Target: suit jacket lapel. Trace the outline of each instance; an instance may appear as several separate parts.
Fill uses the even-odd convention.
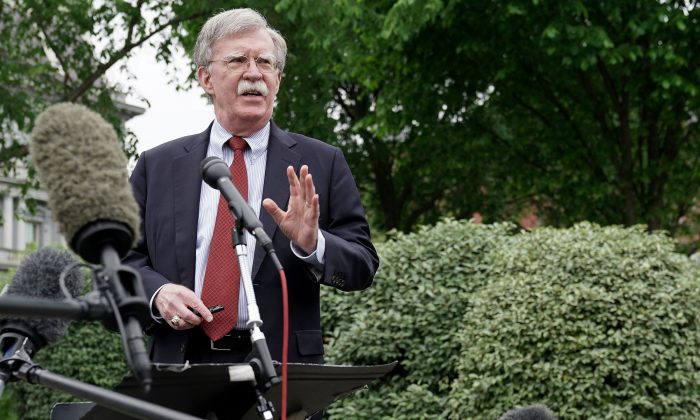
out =
[[[268,144],[266,169],[262,197],[272,199],[282,210],[287,208],[289,197],[289,184],[287,180],[286,169],[291,164],[298,173],[301,156],[292,149],[297,142],[272,122],[271,123],[270,136]],[[260,219],[268,236],[274,240],[274,236],[277,230],[277,225],[267,211],[261,207],[260,214]],[[256,284],[261,283],[255,279],[265,256],[264,250],[256,246],[252,271],[252,278]]]
[[[211,124],[207,130],[195,136],[184,147],[181,155],[174,158],[171,170],[173,205],[175,232],[175,249],[180,283],[194,290],[195,255],[196,247],[196,236],[198,221],[199,204],[202,178],[198,175],[201,171],[200,167],[201,161],[205,158],[210,136]]]

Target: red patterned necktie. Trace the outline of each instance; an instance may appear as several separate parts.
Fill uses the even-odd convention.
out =
[[[240,270],[237,257],[232,245],[231,230],[234,225],[234,219],[229,209],[226,201],[222,195],[220,199],[206,268],[202,294],[202,300],[206,306],[223,305],[224,310],[215,315],[212,322],[205,322],[201,324],[204,331],[213,341],[218,340],[229,332],[235,327],[238,316],[238,302],[240,282]],[[229,139],[228,144],[234,151],[233,161],[230,167],[233,183],[245,200],[248,200],[248,179],[243,154],[247,143],[242,138],[237,136]]]

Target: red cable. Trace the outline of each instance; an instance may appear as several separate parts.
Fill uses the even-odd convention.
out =
[[[286,420],[287,406],[287,375],[288,353],[288,340],[289,328],[288,305],[288,298],[286,277],[284,269],[279,269],[280,274],[283,308],[283,326],[282,349],[282,361],[281,370],[282,374],[281,395],[281,419]]]

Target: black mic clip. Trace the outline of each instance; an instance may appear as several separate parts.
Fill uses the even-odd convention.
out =
[[[17,372],[25,365],[33,365],[31,357],[36,351],[37,347],[41,346],[37,340],[40,339],[29,329],[25,328],[20,324],[8,323],[3,325],[4,332],[0,335],[0,351],[2,355],[0,358],[0,395],[3,393],[5,383],[18,380]]]
[[[139,274],[132,268],[121,264],[117,252],[107,245],[104,250],[102,267],[94,272],[94,281],[101,294],[113,308],[112,315],[103,319],[103,325],[108,329],[122,333],[124,350],[127,363],[138,382],[142,385],[144,392],[149,392],[152,380],[151,375],[151,366],[145,346],[142,326],[148,325],[151,319],[148,301]]]
[[[148,325],[151,319],[149,306],[141,280],[138,273],[130,267],[121,264],[117,267],[100,267],[93,272],[95,282],[99,295],[92,298],[103,300],[108,296],[112,296],[117,307],[119,314],[124,318],[134,317],[141,325]],[[119,331],[117,322],[114,312],[110,316],[103,318],[102,322],[105,328],[114,331]]]
[[[107,220],[100,220],[84,226],[71,240],[71,247],[75,250],[88,262],[95,264],[99,263],[102,267],[94,273],[94,282],[113,310],[114,317],[109,317],[102,322],[106,328],[121,331],[127,364],[146,393],[150,390],[151,378],[151,366],[145,346],[142,326],[150,324],[150,307],[140,277],[137,271],[122,264],[121,260],[129,251],[134,232],[126,225],[120,222]]]
[[[252,368],[256,379],[256,387],[264,393],[276,384],[280,383],[281,379],[276,373],[265,339],[253,341],[252,352],[247,356],[246,361]]]
[[[281,382],[281,378],[276,374],[268,348],[264,338],[260,340],[253,341],[253,349],[246,359],[246,361],[252,368],[255,378],[256,407],[259,417],[265,420],[273,419],[274,407],[272,403],[266,399],[264,395],[268,389]]]

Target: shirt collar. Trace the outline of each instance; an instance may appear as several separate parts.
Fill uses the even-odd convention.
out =
[[[261,129],[243,138],[248,143],[253,160],[266,152],[269,140],[270,128],[270,120]],[[216,150],[223,152],[223,145],[234,135],[230,133],[215,119],[212,128],[210,138],[210,143],[216,147]]]

